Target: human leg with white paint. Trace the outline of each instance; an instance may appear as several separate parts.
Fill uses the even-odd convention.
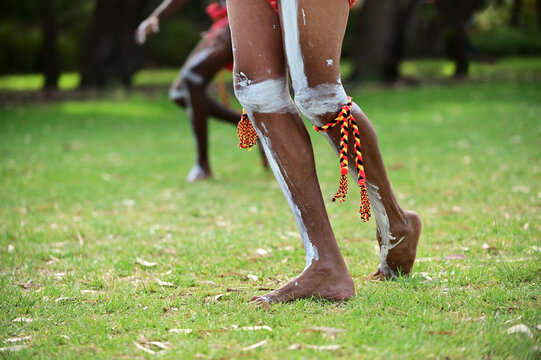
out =
[[[249,5],[239,0],[229,1],[235,59],[236,93],[253,123],[269,158],[273,159],[273,169],[297,221],[306,248],[307,264],[303,273],[279,289],[255,300],[262,301],[283,301],[312,296],[330,299],[346,299],[354,294],[354,289],[330,226],[313,166],[313,156],[308,136],[300,118],[289,101],[283,66],[280,72],[269,65],[277,61],[276,68],[283,62],[281,44],[285,49],[287,64],[295,93],[295,101],[300,110],[317,126],[326,125],[342,110],[349,115],[348,99],[341,84],[339,66],[341,46],[348,15],[348,1],[287,0],[279,3],[279,13],[270,11],[266,0],[252,0]],[[373,127],[355,104],[350,111],[358,119],[359,135],[362,145],[367,178],[366,187],[374,210],[382,254],[380,268],[373,276],[392,276],[399,271],[409,272],[414,259],[421,222],[416,214],[403,211],[396,202],[386,175]],[[326,133],[330,143],[338,150],[341,142],[340,128],[331,126]],[[350,146],[349,163],[353,174],[357,174],[360,154],[353,155],[359,146]],[[282,29],[280,37],[276,28],[280,22]]]
[[[340,80],[340,57],[342,41],[347,21],[348,9],[347,1],[325,1],[300,0],[296,1],[282,1],[279,8],[283,27],[285,47],[297,105],[301,111],[315,126],[319,127],[333,120],[343,105],[347,104],[347,97]],[[377,227],[377,237],[380,247],[380,263],[377,270],[369,277],[380,279],[410,272],[414,262],[421,229],[420,217],[414,212],[402,210],[393,193],[380,152],[376,134],[371,122],[357,105],[353,102],[351,112],[359,129],[363,165],[366,170],[366,188]],[[339,152],[341,139],[340,126],[336,125],[324,133],[332,146]],[[348,156],[350,172],[357,182],[356,154],[352,136],[350,136]],[[335,20],[329,23],[329,16]]]
[[[353,283],[337,244],[328,219],[316,174],[312,148],[307,130],[289,94],[286,77],[286,68],[279,17],[266,0],[228,0],[228,8],[233,40],[235,63],[235,88],[237,97],[246,110],[253,123],[272,169],[277,180],[296,220],[306,252],[305,271],[282,287],[262,297],[254,297],[255,301],[281,302],[301,298],[318,297],[335,300],[343,300],[353,296],[355,292]]]
[[[183,66],[178,77],[174,82],[170,91],[170,97],[176,104],[186,109],[189,116],[196,143],[197,156],[196,163],[188,175],[187,180],[191,182],[206,179],[212,176],[208,155],[208,117],[213,116],[219,120],[234,124],[238,122],[240,114],[219,103],[210,97],[206,92],[209,82],[213,79],[214,75],[226,65],[231,62],[232,56],[229,30],[227,26],[219,29],[212,30],[212,35],[208,33],[194,49]]]
[[[191,123],[196,144],[197,156],[196,163],[188,175],[187,180],[192,181],[203,180],[212,176],[208,156],[208,137],[207,128],[208,116],[236,125],[241,114],[216,101],[206,93],[207,86],[217,72],[232,63],[231,38],[226,14],[225,0],[221,0],[207,6],[207,14],[213,19],[214,23],[204,35],[198,45],[193,49],[181,70],[180,74],[171,87],[170,96],[177,105],[187,110]],[[189,1],[185,0],[163,0],[147,19],[142,22],[136,31],[136,42],[141,45],[145,43],[147,36],[158,32],[160,23],[181,9]],[[262,152],[263,166],[267,166]]]

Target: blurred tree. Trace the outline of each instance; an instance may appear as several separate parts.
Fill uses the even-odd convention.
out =
[[[81,80],[80,87],[104,87],[111,83],[116,81],[126,86],[130,86],[132,75],[144,64],[143,52],[136,44],[134,40],[134,32],[139,22],[148,12],[149,0],[97,0],[91,22],[87,29],[83,42],[81,66]]]
[[[399,65],[405,54],[405,50],[418,8],[422,0],[364,0],[360,11],[351,11],[351,30],[354,34],[355,40],[355,47],[353,51],[354,68],[351,80],[357,81],[368,80],[382,80],[388,82],[395,82],[399,76]]]
[[[39,4],[41,23],[42,45],[42,62],[44,78],[43,89],[54,89],[58,87],[58,81],[60,74],[60,69],[58,52],[57,41],[58,29],[57,24],[55,4],[55,0],[39,0]]]
[[[511,12],[510,21],[510,25],[513,27],[517,28],[519,26],[523,5],[523,0],[513,0],[512,8]]]
[[[537,7],[536,5],[537,11],[537,24],[539,29],[541,29],[541,0],[537,0]]]
[[[439,16],[445,29],[445,36],[447,41],[448,53],[451,58],[455,63],[455,77],[463,77],[468,75],[469,67],[469,58],[470,44],[468,36],[468,28],[471,24],[474,14],[485,6],[485,0],[436,0],[435,3],[438,10]]]

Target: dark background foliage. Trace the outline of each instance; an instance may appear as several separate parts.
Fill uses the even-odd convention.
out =
[[[45,87],[55,88],[61,72],[76,71],[81,74],[81,87],[103,87],[116,84],[130,86],[133,73],[144,67],[178,67],[211,23],[204,11],[207,1],[192,1],[170,19],[162,23],[160,34],[150,37],[145,47],[138,47],[133,40],[136,27],[161,2],[157,0],[3,0],[0,4],[0,74],[27,73],[45,73]],[[519,55],[541,55],[540,18],[541,0],[360,0],[361,5],[352,10],[344,44],[343,58],[353,64],[350,80],[359,81],[371,80],[393,82],[399,78],[399,65],[405,58],[438,57],[450,57],[455,63],[455,76],[467,76],[470,58],[485,60],[498,56]]]

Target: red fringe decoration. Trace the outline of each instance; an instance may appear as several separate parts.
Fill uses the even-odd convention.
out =
[[[242,115],[237,127],[237,134],[239,138],[239,147],[245,149],[251,150],[253,146],[257,145],[258,136],[249,119],[245,110],[243,109]]]

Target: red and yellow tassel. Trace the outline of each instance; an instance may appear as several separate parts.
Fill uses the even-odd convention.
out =
[[[251,148],[257,144],[258,137],[256,132],[251,123],[245,110],[243,108],[243,112],[240,120],[237,126],[237,134],[239,138],[239,147],[245,149],[251,150]]]
[[[370,217],[370,202],[367,194],[365,173],[361,151],[360,136],[356,121],[351,112],[352,104],[352,99],[348,96],[348,103],[344,105],[336,118],[328,123],[320,127],[314,126],[314,129],[319,132],[327,130],[340,122],[340,131],[341,135],[339,156],[340,160],[341,173],[339,186],[338,190],[331,200],[335,201],[340,198],[340,202],[344,201],[348,191],[347,175],[349,171],[347,154],[348,152],[348,144],[349,126],[353,131],[355,154],[355,161],[358,174],[358,184],[360,188],[361,204],[359,211],[364,222],[368,221]]]
[[[347,176],[349,172],[348,163],[348,146],[349,126],[353,129],[355,156],[355,160],[358,176],[358,184],[360,188],[361,204],[359,212],[363,221],[367,222],[371,215],[369,198],[367,193],[365,173],[361,151],[360,136],[356,121],[351,112],[352,104],[352,99],[348,96],[348,103],[344,105],[336,118],[328,123],[320,127],[314,126],[314,129],[319,132],[325,131],[337,124],[340,123],[340,131],[341,135],[339,156],[340,160],[340,177],[339,188],[331,200],[335,202],[338,198],[340,202],[344,202],[348,192],[348,187]],[[250,149],[257,144],[258,136],[249,119],[244,108],[242,115],[237,127],[237,133],[239,137],[239,148]]]

